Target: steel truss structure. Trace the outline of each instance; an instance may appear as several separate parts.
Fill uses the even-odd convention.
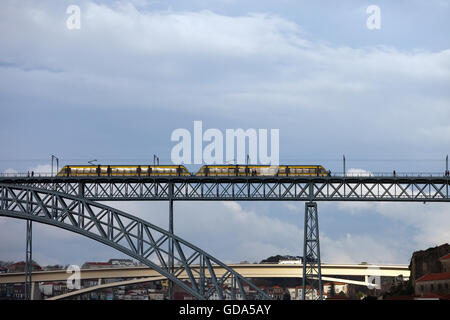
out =
[[[303,270],[302,289],[302,299],[304,300],[308,298],[322,300],[323,296],[322,292],[321,267],[320,253],[318,212],[317,209],[317,203],[313,202],[307,202],[305,205],[304,230]]]
[[[52,198],[51,213],[58,212],[60,197],[78,201],[98,209],[101,206],[91,201],[137,201],[162,200],[169,201],[169,232],[164,231],[161,239],[169,244],[165,252],[159,246],[163,244],[147,238],[149,243],[156,248],[150,254],[160,254],[159,261],[164,253],[168,256],[168,264],[161,264],[160,270],[176,277],[178,271],[189,273],[193,290],[206,298],[210,297],[212,290],[217,292],[220,299],[225,295],[220,288],[224,281],[211,274],[212,287],[205,291],[205,286],[194,283],[193,271],[188,271],[191,257],[186,260],[186,256],[181,254],[179,250],[181,240],[173,235],[173,201],[199,200],[204,201],[226,200],[241,201],[306,201],[305,216],[303,283],[303,297],[314,295],[308,293],[307,288],[316,289],[319,294],[317,298],[322,298],[317,201],[391,201],[414,202],[450,202],[449,188],[450,184],[450,176],[368,176],[288,177],[284,176],[266,177],[210,177],[188,176],[161,177],[133,176],[48,177],[0,177],[0,183],[14,184],[19,189],[23,186],[23,192],[43,193]],[[141,251],[139,241],[143,242],[142,234],[125,236],[129,226],[131,231],[140,229],[132,224],[125,227],[119,225],[118,233],[121,241],[124,237],[129,242],[133,239],[138,241],[138,247],[125,246],[129,253],[141,261],[142,257],[136,256],[136,249]],[[232,276],[231,296],[246,281],[229,270],[225,278]],[[213,258],[202,253],[194,258],[200,259],[205,267],[200,277],[200,283],[204,283],[203,278]],[[115,221],[118,211],[108,207],[103,217]],[[101,242],[107,241],[112,246],[117,245],[108,233],[106,237],[100,235]],[[111,228],[108,223],[99,221],[95,223],[96,229],[100,227]],[[71,218],[85,219],[84,214],[70,213]],[[84,225],[80,223],[74,227],[77,231],[84,230]],[[139,221],[136,225],[145,226],[145,221]],[[202,252],[197,247],[194,252]],[[94,213],[93,221],[97,221]],[[192,246],[186,245],[192,250]]]
[[[21,185],[0,184],[0,216],[16,218],[43,223],[65,229],[93,239],[118,250],[145,264],[158,272],[183,289],[197,299],[225,298],[229,297],[233,299],[240,297],[244,299],[248,298],[243,286],[248,286],[257,292],[256,298],[263,299],[270,299],[267,295],[257,287],[225,264],[193,245],[173,234],[141,219],[113,208],[88,200],[83,197],[64,194],[59,192]],[[213,265],[219,265],[226,270],[222,275],[216,275]],[[181,281],[181,275],[186,275],[189,280]],[[194,264],[200,268],[191,268]],[[169,264],[173,260],[173,267]],[[173,250],[169,249],[173,244]]]
[[[24,184],[47,190],[52,190],[76,196],[82,195],[86,198],[95,201],[130,200],[239,200],[308,201],[389,201],[446,202],[450,201],[449,189],[450,183],[450,177],[333,177],[185,177],[131,177],[43,177],[39,178],[5,177],[0,178],[0,183]]]

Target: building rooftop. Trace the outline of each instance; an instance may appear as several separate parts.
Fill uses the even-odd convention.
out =
[[[427,299],[435,299],[446,300],[450,300],[450,294],[432,293],[430,293],[425,295],[414,298],[417,299],[423,298]]]
[[[442,257],[438,259],[440,260],[446,260],[450,259],[450,253],[447,254]]]
[[[433,273],[427,274],[419,278],[416,282],[431,281],[441,280],[445,280],[450,279],[450,272],[445,272],[441,273]]]

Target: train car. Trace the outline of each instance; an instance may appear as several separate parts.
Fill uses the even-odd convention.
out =
[[[181,165],[96,165],[66,165],[58,172],[57,176],[64,176],[68,177],[73,176],[189,176],[191,175],[185,167]]]
[[[323,166],[319,165],[282,165],[278,166],[260,165],[203,165],[196,174],[196,176],[327,176],[329,173]]]

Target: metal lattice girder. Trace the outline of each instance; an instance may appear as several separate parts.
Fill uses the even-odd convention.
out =
[[[140,261],[163,275],[197,299],[208,299],[214,294],[221,298],[230,297],[233,293],[233,283],[237,287],[242,298],[247,298],[244,285],[248,286],[257,292],[257,298],[264,299],[270,299],[267,295],[257,287],[223,263],[190,243],[167,231],[138,218],[108,206],[87,200],[81,196],[75,196],[47,190],[21,185],[0,184],[0,216],[5,216],[39,222],[65,229],[93,239],[112,247]],[[168,242],[173,243],[174,248],[172,258],[174,262],[173,271],[168,264],[169,250]],[[225,269],[224,275],[216,274],[212,266],[219,265]],[[204,268],[194,268],[193,265],[200,265]],[[188,281],[181,280],[187,277]]]
[[[321,262],[320,257],[320,247],[319,236],[317,203],[313,202],[307,202],[305,205],[304,232],[303,268],[302,286],[302,299],[318,299],[322,300]]]
[[[42,189],[53,190],[72,195],[79,195],[81,191],[87,199],[98,201],[103,200],[207,200],[246,200],[329,201],[363,201],[450,202],[450,196],[449,191],[450,181],[449,177],[307,177],[185,177],[180,177],[29,177],[0,177],[0,183],[29,185]],[[173,196],[171,193],[171,186],[173,186]]]

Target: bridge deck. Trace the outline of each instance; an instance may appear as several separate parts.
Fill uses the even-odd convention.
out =
[[[170,177],[128,176],[40,177],[0,177],[0,184],[27,185],[42,189],[56,191],[97,201],[126,200],[220,200],[269,200],[278,201],[282,200],[291,201],[393,201],[446,202],[450,201],[449,191],[450,187],[450,176],[332,176],[314,177],[310,176],[298,177],[277,176],[273,177],[206,177],[190,176]]]

